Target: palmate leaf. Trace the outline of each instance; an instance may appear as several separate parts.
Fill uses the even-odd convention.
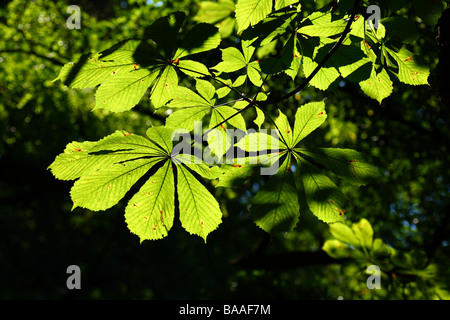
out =
[[[118,203],[137,181],[154,167],[155,171],[134,196],[130,200],[125,211],[125,216],[129,229],[143,240],[149,239],[153,240],[165,237],[172,226],[175,213],[175,190],[177,191],[179,202],[183,209],[180,213],[180,218],[185,229],[192,234],[196,234],[206,240],[207,235],[220,223],[222,215],[218,204],[209,192],[188,170],[192,170],[207,179],[215,179],[223,173],[218,167],[211,168],[202,161],[186,164],[180,161],[179,155],[172,155],[173,146],[172,137],[174,129],[166,127],[152,127],[146,131],[146,138],[123,131],[119,131],[96,142],[90,141],[80,143],[74,142],[68,144],[63,154],[59,155],[49,167],[56,178],[67,180],[76,180],[71,190],[71,196],[74,203],[73,208],[81,207],[96,211],[107,209]],[[177,183],[175,186],[174,169],[177,173]]]
[[[254,208],[255,212],[254,216],[256,224],[267,231],[272,232],[292,230],[299,216],[299,206],[302,205],[302,212],[310,211],[321,220],[328,223],[339,221],[343,219],[343,215],[346,211],[346,198],[333,182],[322,172],[306,159],[302,158],[309,149],[300,149],[294,148],[301,140],[318,127],[325,121],[326,115],[323,101],[307,103],[297,109],[293,131],[286,116],[280,110],[278,118],[274,122],[282,141],[273,142],[273,137],[261,132],[249,133],[235,145],[249,152],[265,150],[269,153],[277,151],[278,159],[284,154],[288,155],[286,159],[278,170],[274,170],[275,174],[258,192],[252,202],[252,213]],[[291,169],[291,156],[295,156],[299,166],[296,172],[296,181],[294,181]],[[221,179],[224,185],[229,185],[234,175],[230,174],[229,180],[226,173]],[[278,151],[278,144],[282,152]]]
[[[245,68],[246,72],[244,76],[247,76],[250,81],[256,86],[260,86],[262,84],[261,69],[258,61],[249,62],[251,59],[255,50],[255,47],[251,46],[248,41],[242,41],[242,48],[243,52],[239,51],[238,49],[233,47],[222,49],[222,61],[212,68],[217,70],[219,74],[223,72],[228,73],[234,72]]]
[[[217,28],[211,25],[203,23],[195,26],[186,34],[180,48],[175,47],[176,39],[186,16],[183,12],[175,12],[155,21],[145,32],[146,37],[153,40],[156,46],[150,44],[144,40],[130,39],[121,42],[107,50],[93,55],[84,55],[75,63],[66,64],[61,70],[59,76],[54,80],[61,80],[65,85],[75,88],[81,88],[94,87],[100,84],[96,94],[96,103],[95,108],[105,108],[115,112],[130,110],[138,103],[149,87],[151,87],[150,98],[155,108],[163,107],[171,98],[174,90],[178,85],[177,69],[190,76],[197,77],[209,74],[207,67],[199,62],[189,59],[193,55],[216,48],[220,42],[220,35]]]
[[[210,114],[210,119],[209,128],[213,128],[224,120],[230,117],[228,121],[221,126],[223,130],[228,123],[230,125],[245,132],[246,128],[245,120],[241,114],[235,114],[236,110],[231,107],[223,105],[217,106],[214,105],[215,101],[214,96],[216,92],[214,86],[208,81],[200,79],[196,79],[196,88],[199,94],[185,87],[179,87],[175,89],[172,99],[166,106],[170,108],[180,109],[170,114],[166,121],[166,126],[177,128],[182,128],[192,132],[196,121],[201,121],[205,115]]]

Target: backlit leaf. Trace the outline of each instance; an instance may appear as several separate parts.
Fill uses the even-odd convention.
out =
[[[177,167],[177,189],[179,204],[180,216],[180,220],[184,229],[190,233],[197,235],[203,238],[205,242],[209,233],[216,229],[222,220],[222,213],[216,200],[211,194],[182,164]]]
[[[297,223],[300,215],[300,211],[297,193],[293,176],[290,167],[290,156],[288,155],[276,174],[272,176],[260,189],[252,200],[251,205],[251,214],[256,224],[261,228],[269,233],[284,232],[293,230]]]
[[[256,24],[265,18],[272,10],[272,0],[238,0],[236,7],[236,20],[238,24],[238,32],[245,30],[248,26],[252,26]]]
[[[139,190],[130,200],[125,210],[125,221],[130,231],[139,236],[141,242],[147,239],[152,240],[160,239],[168,235],[168,231],[172,228],[175,211],[175,194],[174,179],[172,163],[167,161]]]

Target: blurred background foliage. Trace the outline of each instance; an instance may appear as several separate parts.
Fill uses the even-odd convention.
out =
[[[365,266],[383,261],[367,257],[332,258],[321,247],[332,238],[329,226],[308,215],[302,215],[296,231],[271,238],[255,226],[248,211],[249,201],[258,188],[257,180],[238,190],[217,188],[214,192],[225,214],[223,224],[208,237],[208,243],[197,237],[190,236],[176,223],[166,239],[139,244],[139,239],[128,231],[123,217],[125,201],[106,212],[92,212],[78,208],[72,212],[69,191],[72,184],[55,180],[47,168],[68,142],[99,139],[119,128],[143,135],[149,126],[161,124],[165,117],[164,111],[155,113],[147,98],[131,111],[115,114],[100,109],[94,111],[94,90],[72,90],[53,80],[64,63],[75,60],[83,53],[101,51],[126,38],[142,36],[144,29],[159,17],[176,10],[186,11],[191,24],[205,19],[199,0],[168,1],[164,0],[35,1],[16,0],[0,2],[0,229],[3,239],[0,245],[0,299],[215,299],[219,298],[316,299],[415,299],[448,298],[450,251],[448,139],[449,106],[443,103],[437,93],[436,67],[439,60],[436,24],[446,5],[434,7],[421,17],[421,1],[378,1],[385,17],[396,10],[411,26],[414,39],[408,38],[408,46],[430,65],[430,86],[413,87],[396,83],[393,94],[380,105],[363,94],[357,85],[343,81],[335,89],[324,92],[310,87],[269,111],[275,114],[276,108],[282,108],[291,119],[297,107],[308,101],[326,98],[328,120],[304,142],[312,146],[353,148],[365,154],[367,160],[380,168],[383,178],[364,187],[341,186],[353,206],[347,217],[350,226],[364,217],[372,226],[375,238],[379,238],[402,259],[394,269],[380,267],[383,273],[380,291],[367,289]],[[66,268],[72,264],[80,265],[82,275],[82,290],[66,289]],[[81,29],[69,30],[66,25],[68,5],[78,5],[81,9]],[[266,85],[266,89],[280,92],[296,86],[291,80],[274,76]],[[234,27],[229,19],[222,44],[229,45],[238,42]],[[305,1],[301,8],[307,12],[328,5],[330,1]],[[249,124],[255,115],[250,111],[245,115]],[[398,273],[398,268],[412,272]]]

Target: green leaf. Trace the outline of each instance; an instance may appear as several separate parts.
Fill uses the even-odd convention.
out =
[[[392,93],[393,89],[393,83],[390,78],[384,67],[378,74],[374,65],[369,79],[360,82],[359,85],[366,95],[376,100],[380,103]]]
[[[184,229],[190,233],[202,237],[205,241],[209,233],[216,229],[221,222],[222,213],[216,200],[206,188],[182,165],[177,166],[177,189],[179,204],[180,220]]]
[[[372,65],[371,61],[364,53],[361,49],[359,45],[349,44],[351,45],[341,45],[337,51],[331,56],[329,60],[326,64],[327,67],[334,66],[338,69],[340,74],[345,78],[349,80],[354,82],[358,82],[367,79],[370,75],[372,69]],[[333,44],[328,44],[319,49],[320,51],[327,52],[331,50]]]
[[[170,115],[166,120],[166,126],[177,128],[182,128],[190,131],[194,130],[195,124],[196,121],[200,121],[206,115],[211,111],[211,107],[207,107],[201,106],[203,107],[190,107],[178,110]]]
[[[173,91],[172,99],[167,105],[167,107],[174,108],[202,107],[210,107],[212,106],[210,98],[206,99],[191,90],[185,87],[176,87]]]
[[[304,154],[312,158],[327,168],[337,176],[345,181],[358,186],[366,184],[379,176],[378,169],[374,166],[365,162],[360,153],[354,150],[350,149],[326,148],[302,148],[300,149],[294,149],[301,154],[300,155]]]
[[[416,57],[409,51],[403,47],[398,53],[390,49],[386,48],[387,52],[392,56],[397,63],[399,68],[398,75],[399,80],[404,83],[411,85],[428,85],[429,68],[425,66],[416,63]]]
[[[275,10],[278,10],[294,4],[298,2],[298,0],[278,0],[276,1],[275,2]]]
[[[49,168],[58,176],[65,179],[79,178],[71,188],[71,196],[74,203],[73,208],[82,207],[95,211],[107,209],[116,204],[139,178],[158,162],[164,159],[164,150],[160,148],[149,140],[142,137],[118,131],[97,142],[91,142],[79,144],[69,144],[63,155],[58,156]],[[60,168],[67,165],[65,169]],[[77,156],[75,152],[82,156]]]
[[[125,210],[125,220],[131,232],[139,236],[141,242],[147,239],[152,240],[161,239],[167,235],[173,224],[175,207],[175,196],[174,177],[171,162],[167,161],[166,162],[140,189],[130,200]]]
[[[205,150],[211,155],[211,159],[207,161],[212,161],[213,158],[216,157],[215,162],[223,162],[222,158],[223,156],[231,146],[232,140],[231,142],[231,137],[225,129],[221,128],[217,128],[212,130],[208,133],[206,137],[208,144]]]
[[[276,127],[279,131],[281,138],[280,144],[281,148],[291,148],[292,146],[292,130],[288,120],[286,116],[280,111],[282,110],[277,110],[279,111],[279,115],[275,121],[274,122]]]
[[[344,19],[332,21],[332,17],[331,12],[326,13],[318,12],[313,13],[305,19],[313,24],[309,25],[302,26],[298,31],[298,33],[309,36],[316,37],[329,37],[334,36],[343,32],[347,23]]]
[[[146,132],[146,134],[150,140],[162,149],[166,155],[171,155],[171,152],[173,148],[173,144],[172,137],[174,129],[171,127],[164,126],[160,126],[158,127],[150,127]]]
[[[157,43],[164,51],[167,57],[172,57],[175,50],[175,46],[176,42],[174,40],[176,39],[186,17],[186,14],[183,12],[174,12],[158,19],[147,28],[145,34],[146,37],[151,39]]]
[[[330,225],[330,232],[332,236],[342,243],[344,243],[367,254],[372,251],[372,248],[374,244],[373,239],[373,230],[371,225],[368,220],[363,218],[358,223],[354,223],[350,226],[343,223],[338,223]],[[377,251],[380,246],[380,242],[377,242]]]
[[[152,88],[150,95],[151,100],[155,108],[157,109],[163,106],[173,97],[175,90],[178,86],[178,78],[177,74],[175,70],[172,66],[168,66],[161,71],[158,78]]]
[[[157,64],[156,59],[161,58],[155,49],[141,40],[129,39],[120,42],[112,47],[99,53],[83,55],[75,62],[65,64],[61,70],[58,76],[54,81],[61,80],[63,84],[72,88],[82,89],[94,87],[116,76],[136,69],[138,65],[137,58],[140,64],[153,65]]]
[[[302,42],[303,53],[302,64],[303,70],[305,77],[309,77],[319,64],[318,61],[321,61],[326,53],[322,49],[319,53],[319,47],[315,47],[315,43],[310,40]],[[327,64],[320,68],[319,70],[311,80],[310,83],[313,86],[321,90],[325,90],[338,79],[340,75],[334,66],[329,65],[331,64]]]
[[[263,82],[260,71],[261,71],[258,61],[254,61],[250,63],[249,63],[247,67],[247,75],[249,79],[254,85],[258,87],[262,85],[264,83]]]
[[[261,126],[264,122],[265,120],[265,117],[264,113],[259,107],[255,107],[256,112],[257,116],[254,120],[254,123],[258,126],[258,130],[262,129],[261,128]]]
[[[373,230],[371,225],[368,220],[363,218],[357,223],[353,223],[352,225],[352,229],[361,246],[362,247],[367,249],[370,250],[372,249],[373,239]]]
[[[279,13],[274,13],[262,21],[251,28],[248,28],[242,32],[242,39],[248,41],[249,44],[256,48],[264,46],[274,42],[278,39],[285,35],[287,30],[289,30],[289,26],[292,21],[297,15],[293,12],[277,12]]]
[[[107,167],[121,161],[127,161],[139,158],[145,156],[162,156],[163,154],[161,149],[151,143],[143,137],[137,135],[133,135],[125,131],[116,131],[116,132],[98,141],[72,142],[67,145],[63,153],[57,156],[55,160],[48,168],[57,179],[66,180],[74,180],[90,172],[95,172],[99,169]]]
[[[194,18],[195,21],[206,22],[206,23],[215,24],[215,26],[219,28],[219,31],[223,38],[230,36],[234,29],[235,23],[234,15],[235,5],[234,1],[230,0],[220,0],[216,2],[208,1],[203,1],[198,4],[200,8],[197,14]]]
[[[246,27],[252,26],[256,24],[265,18],[272,10],[272,0],[238,0],[236,7],[236,20],[238,24],[238,33],[248,28]]]
[[[291,148],[295,147],[299,142],[322,124],[326,120],[327,116],[325,109],[325,104],[322,100],[321,102],[314,102],[308,103],[299,107],[297,111],[295,116],[294,131],[291,146]]]
[[[68,144],[65,149],[63,153],[57,156],[52,164],[48,168],[57,179],[64,180],[73,180],[79,178],[82,174],[90,169],[98,161],[93,157],[89,157],[89,149],[97,143],[93,141],[77,142],[75,141]]]
[[[115,163],[109,166],[100,168],[94,172],[90,172],[82,176],[74,184],[70,192],[72,200],[74,204],[72,210],[78,207],[83,207],[95,211],[108,209],[119,202],[125,195],[128,190],[152,167],[158,162],[162,160],[161,158],[151,158],[147,159],[136,159]]]
[[[228,47],[230,48],[221,49],[222,55],[222,62],[221,62],[212,68],[220,72],[225,72],[227,73],[237,71],[247,66],[247,62],[244,56],[238,49],[233,47]]]
[[[100,54],[89,55],[82,55],[77,62],[66,63],[61,70],[58,76],[54,81],[60,80],[65,85],[73,88],[80,89],[91,88],[96,86],[106,79],[108,79],[110,75],[114,75],[118,73],[133,71],[133,62],[124,63],[104,62],[100,61]]]
[[[232,116],[234,116],[225,123],[232,125],[234,128],[239,129],[245,132],[246,130],[246,124],[244,119],[241,113],[236,114],[236,110],[228,106],[218,106],[213,108],[209,127],[211,128],[215,126],[226,119]]]
[[[221,39],[220,34],[217,28],[210,24],[205,23],[201,23],[195,25],[185,36],[181,45],[178,49],[172,60],[181,59],[189,55],[196,54],[214,49],[218,47],[220,43]]]
[[[347,244],[353,247],[354,248],[359,248],[360,246],[360,242],[359,240],[354,233],[351,227],[350,227],[344,223],[333,223],[335,224],[331,224],[329,228],[331,235],[339,241],[343,243]]]
[[[110,155],[121,154],[126,154],[135,155],[136,157],[143,156],[153,155],[158,156],[162,156],[167,155],[166,151],[153,143],[149,143],[148,139],[141,136],[132,134],[125,131],[116,131],[115,133],[104,138],[99,141],[88,150],[93,155],[101,155],[103,151],[114,151],[114,154]]]
[[[237,143],[234,145],[248,152],[259,152],[267,150],[278,150],[280,146],[280,142],[278,138],[271,134],[267,134],[264,132],[252,132],[248,134]],[[283,144],[280,149],[286,149]]]
[[[228,73],[237,71],[243,68],[246,68],[246,74],[252,83],[257,86],[261,86],[263,82],[262,78],[260,73],[261,69],[258,61],[249,62],[250,61],[255,50],[255,48],[249,45],[247,41],[243,41],[242,44],[243,53],[236,48],[232,47],[224,49],[222,49],[222,62],[221,62],[212,68],[216,70],[220,73],[224,72]],[[238,86],[235,83],[234,86]]]
[[[300,214],[297,192],[293,176],[290,167],[290,154],[286,159],[279,169],[277,174],[273,175],[261,188],[252,200],[251,205],[251,213],[256,224],[265,231],[271,233],[291,231],[297,224]]]
[[[323,173],[318,169],[311,165],[306,161],[299,157],[299,166],[298,170],[304,186],[305,194],[309,208],[314,215],[321,220],[327,223],[332,223],[340,221],[343,221],[343,214],[347,211],[343,209],[346,207],[347,201],[345,197],[335,184]]]
[[[96,93],[96,104],[94,109],[104,108],[116,112],[120,112],[129,110],[139,103],[140,100],[154,80],[158,70],[151,72],[146,69],[139,69],[120,73],[101,84]]]
[[[213,98],[215,94],[216,91],[214,86],[208,81],[200,79],[196,79],[196,88],[198,92],[211,106],[214,105]]]
[[[322,251],[323,250],[331,257],[335,259],[347,258],[351,256],[352,252],[352,249],[346,244],[336,239],[329,239],[331,240],[326,240],[322,247]]]
[[[179,60],[178,65],[178,69],[187,75],[196,78],[206,76],[210,74],[210,73],[207,67],[203,64],[199,62],[191,60],[187,60],[183,59],[184,60]]]
[[[234,12],[235,6],[234,1],[230,0],[220,0],[216,2],[212,1],[202,1],[198,4],[200,8],[197,14],[194,18],[194,20],[207,23],[214,24],[224,20],[230,16],[230,12]]]
[[[171,159],[177,164],[181,163],[187,167],[191,170],[194,171],[202,177],[210,180],[219,178],[223,175],[223,171],[220,167],[216,166],[210,166],[203,161],[203,160],[191,155],[187,154],[178,154]]]

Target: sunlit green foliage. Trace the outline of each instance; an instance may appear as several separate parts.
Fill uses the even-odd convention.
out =
[[[70,30],[65,27],[67,2],[14,0],[0,9],[0,123],[3,128],[0,149],[1,162],[7,170],[1,180],[2,226],[7,227],[5,243],[16,243],[20,250],[4,244],[0,249],[3,274],[22,273],[21,277],[8,282],[2,297],[55,297],[65,290],[42,290],[41,282],[62,286],[53,278],[74,260],[86,262],[87,274],[92,274],[101,254],[104,276],[96,275],[89,280],[115,278],[113,288],[96,281],[83,293],[89,298],[131,296],[141,298],[223,297],[385,299],[447,299],[448,267],[448,147],[448,112],[435,95],[433,87],[437,53],[434,28],[446,4],[438,0],[425,7],[422,1],[382,1],[360,5],[378,4],[383,12],[378,31],[366,25],[363,6],[339,47],[304,87],[303,83],[342,36],[355,1],[341,0],[334,6],[328,1],[273,1],[182,1],[174,2],[140,1],[109,1],[102,8],[81,0],[82,29]],[[225,164],[218,167],[205,164],[188,165],[171,158],[171,148],[153,140],[151,130],[159,128],[185,128],[193,133],[195,120],[203,120],[203,130],[213,129],[202,147],[214,150],[213,157],[225,156],[227,150],[218,150],[215,145],[221,137],[227,149],[245,142],[232,141],[222,129],[280,129],[282,155],[277,175],[260,176],[260,167]],[[312,259],[290,259],[295,268],[270,271],[270,263],[282,263],[283,253],[322,252],[322,247],[332,257],[323,264]],[[44,257],[54,263],[50,272],[36,265],[44,276],[39,280],[26,279],[28,260],[41,260],[50,245],[54,249]],[[300,114],[312,104],[324,103],[323,118],[309,130]],[[365,268],[372,263],[380,265],[382,273],[381,290],[367,289]],[[363,245],[353,243],[354,231],[363,224],[370,226],[376,238],[368,237]],[[73,186],[53,180],[45,170],[65,148],[50,168],[59,179],[77,180]],[[152,273],[179,284],[156,283]],[[134,139],[142,139],[141,147],[126,145]],[[280,228],[275,227],[274,221],[282,218],[287,222]],[[248,257],[256,263],[248,267],[241,257]],[[339,238],[338,227],[352,232]],[[375,165],[382,176],[369,180],[373,176]],[[329,226],[316,218],[328,221],[343,220]],[[271,242],[267,244],[265,230],[270,231]],[[157,242],[141,241],[169,236]],[[267,204],[279,203],[276,212]],[[155,264],[155,256],[168,258]],[[203,258],[207,237],[208,257]],[[107,214],[91,212],[108,208]],[[82,68],[69,75],[76,64]],[[162,29],[171,36],[159,37]]]

